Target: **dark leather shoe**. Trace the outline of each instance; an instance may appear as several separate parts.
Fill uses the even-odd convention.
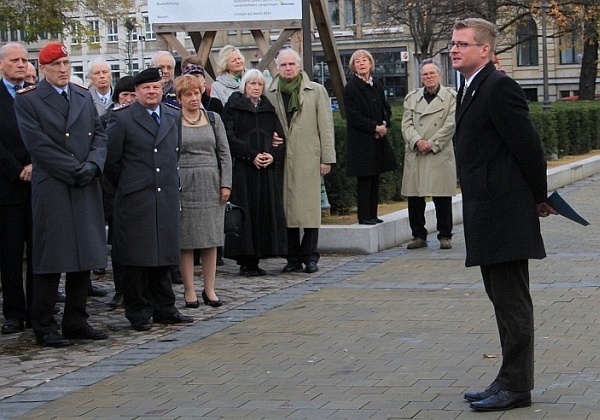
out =
[[[91,325],[87,325],[79,330],[71,331],[63,331],[64,337],[68,339],[96,340],[100,340],[108,338],[109,334],[104,330],[94,329]]]
[[[304,271],[307,273],[314,273],[318,271],[318,265],[314,262],[311,261],[311,262],[306,263],[306,267]]]
[[[378,221],[370,219],[365,219],[367,220],[359,220],[359,222],[358,223],[362,225],[376,225]]]
[[[378,223],[383,223],[384,221],[385,220],[378,218],[373,219]]]
[[[224,266],[225,264],[223,259],[222,258],[218,258],[217,261],[216,265],[219,266]]]
[[[61,292],[57,292],[55,300],[56,303],[64,303],[66,300],[66,296],[62,293]]]
[[[154,321],[158,323],[167,324],[191,323],[195,322],[194,321],[194,317],[186,316],[178,312],[169,317],[170,318],[158,319],[154,318]]]
[[[202,292],[202,296],[204,304],[208,306],[215,307],[219,307],[225,304],[226,302],[220,299],[216,300],[210,300],[207,295],[204,289]]]
[[[484,391],[467,391],[464,395],[464,399],[471,402],[479,401],[487,398],[497,393],[500,389],[498,380],[496,378]]]
[[[172,284],[183,284],[183,280],[180,272],[178,271],[173,271],[170,276]]]
[[[38,344],[46,347],[65,347],[71,345],[70,341],[61,335],[57,332],[50,332],[37,337],[36,336],[36,340]]]
[[[24,322],[16,319],[6,319],[1,329],[2,334],[11,334],[20,332],[24,331]]]
[[[115,293],[110,303],[109,304],[110,307],[115,308],[123,307],[124,306],[123,301],[123,293],[121,292],[115,292]]]
[[[96,269],[93,269],[92,272],[95,275],[102,276],[106,274],[106,269],[104,268],[100,268]]]
[[[531,407],[531,392],[515,392],[500,390],[497,393],[483,400],[472,402],[469,407],[477,411],[500,411],[509,410],[515,408]]]
[[[191,308],[196,309],[200,307],[200,303],[199,299],[195,299],[197,300],[191,302],[185,301],[185,307],[187,308]]]
[[[107,295],[107,292],[99,288],[92,285],[88,290],[88,296],[93,297],[103,297]]]
[[[297,263],[291,262],[285,265],[281,271],[282,273],[286,273],[297,272],[302,271],[303,268],[302,263],[298,262]]]
[[[132,328],[137,331],[149,331],[152,327],[152,323],[148,321],[149,322],[146,322],[132,323]]]
[[[246,277],[250,277],[257,276],[261,275],[258,270],[257,268],[252,268],[245,266],[240,266],[239,275]]]

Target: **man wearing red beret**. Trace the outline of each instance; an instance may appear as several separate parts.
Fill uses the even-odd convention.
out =
[[[32,322],[37,341],[42,346],[61,347],[71,344],[69,339],[105,339],[109,335],[104,331],[95,329],[87,323],[86,301],[91,268],[106,266],[105,230],[99,176],[105,163],[107,139],[92,100],[87,90],[69,82],[71,66],[67,50],[61,43],[51,42],[39,52],[39,61],[44,79],[37,85],[20,91],[15,100],[15,107],[22,137],[31,157],[32,164],[33,260],[33,289]],[[66,273],[66,296],[61,336],[53,311],[61,273]]]

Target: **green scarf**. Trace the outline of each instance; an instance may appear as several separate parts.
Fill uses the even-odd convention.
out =
[[[287,111],[288,113],[292,113],[301,110],[301,106],[299,98],[299,92],[302,80],[301,73],[297,77],[290,82],[286,82],[280,77],[278,86],[281,92],[286,94],[290,96],[290,100],[288,104]]]

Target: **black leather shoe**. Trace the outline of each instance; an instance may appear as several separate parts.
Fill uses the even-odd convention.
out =
[[[483,400],[472,402],[469,407],[477,411],[500,411],[509,410],[515,408],[531,407],[531,392],[515,392],[500,390],[497,393]]]
[[[224,266],[225,264],[223,259],[222,258],[218,258],[217,261],[216,265],[219,266]]]
[[[24,322],[16,319],[6,319],[1,329],[2,334],[11,334],[20,332],[24,331]]]
[[[93,340],[100,340],[108,338],[109,334],[104,330],[94,329],[91,325],[87,325],[79,330],[71,331],[63,331],[64,338],[70,339]]]
[[[302,263],[296,262],[298,263],[290,262],[285,265],[281,271],[282,273],[286,273],[297,272],[302,271],[303,268]]]
[[[314,262],[311,261],[311,262],[306,263],[306,267],[304,271],[307,273],[314,273],[318,271],[318,265]]]
[[[56,303],[64,303],[66,300],[66,296],[62,293],[61,292],[57,292],[55,300]]]
[[[200,307],[200,302],[197,298],[196,300],[191,302],[185,301],[185,307],[187,308],[191,308],[196,309]]]
[[[180,272],[178,271],[174,272],[171,272],[171,280],[172,284],[183,284],[183,280]]]
[[[384,221],[385,220],[378,218],[373,219],[378,223],[383,223]]]
[[[149,322],[144,322],[132,323],[132,328],[137,331],[149,331],[152,327],[152,323],[148,321]]]
[[[158,323],[167,324],[191,323],[195,322],[194,321],[194,317],[186,316],[178,312],[169,317],[170,318],[158,319],[154,318],[154,321]]]
[[[100,268],[96,269],[93,269],[92,272],[95,275],[102,276],[106,274],[106,269],[104,268]]]
[[[107,292],[103,290],[92,285],[88,290],[88,296],[93,297],[103,297],[107,295]]]
[[[358,223],[362,225],[376,225],[378,221],[370,219],[366,219],[364,220],[359,220],[359,222]]]
[[[217,301],[211,300],[209,299],[204,289],[202,292],[202,296],[204,304],[208,306],[215,307],[219,307],[225,304],[226,302],[220,299],[216,300]]]
[[[496,378],[484,391],[467,391],[464,395],[464,399],[471,402],[479,401],[487,398],[497,393],[500,389],[498,380]]]
[[[70,341],[61,335],[57,332],[50,332],[36,338],[37,344],[47,347],[65,347],[71,345]]]
[[[260,275],[257,269],[256,268],[252,268],[245,266],[240,266],[239,275],[246,277],[260,276],[258,275]]]
[[[123,293],[121,292],[115,292],[115,293],[110,303],[109,304],[110,307],[115,308],[123,307],[124,306],[123,301]]]

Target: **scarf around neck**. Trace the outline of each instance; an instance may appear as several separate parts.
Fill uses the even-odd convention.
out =
[[[299,91],[302,80],[302,76],[299,74],[296,78],[289,82],[287,82],[280,77],[278,86],[281,92],[286,94],[290,96],[290,100],[287,107],[287,112],[292,113],[296,111],[300,111],[301,107],[299,99]]]

